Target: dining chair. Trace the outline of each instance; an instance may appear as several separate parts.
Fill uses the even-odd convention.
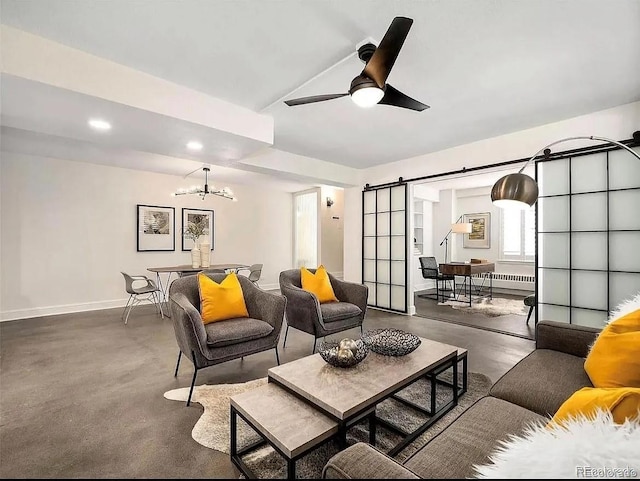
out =
[[[246,277],[251,281],[258,287],[258,280],[260,279],[262,270],[263,264],[254,264],[244,268],[240,268],[236,271],[239,273],[244,270],[249,271],[249,273]]]
[[[160,312],[162,318],[164,318],[161,301],[161,292],[157,285],[150,279],[143,275],[136,275],[132,276],[126,273],[121,271],[121,274],[125,277],[126,291],[130,295],[122,314],[122,318],[126,326],[132,309],[143,301],[148,301],[155,305],[156,310]],[[136,282],[140,283],[145,281],[146,285],[137,287],[133,286]]]
[[[224,269],[213,268],[211,269],[203,269],[201,272],[205,274],[227,274],[227,271]]]

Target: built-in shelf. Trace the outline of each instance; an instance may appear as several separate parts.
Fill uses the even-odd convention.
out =
[[[422,200],[414,200],[414,227],[413,231],[414,245],[413,255],[418,256],[422,255],[423,250],[424,234],[424,229],[423,210],[424,204]],[[419,252],[415,250],[417,248]]]

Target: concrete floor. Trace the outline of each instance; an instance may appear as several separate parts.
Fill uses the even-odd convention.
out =
[[[193,371],[190,362],[183,360],[178,377],[172,377],[178,351],[170,319],[157,317],[150,305],[134,309],[126,327],[120,319],[120,308],[0,323],[0,477],[9,478],[237,478],[238,474],[227,455],[201,446],[191,438],[191,430],[203,411],[199,404],[186,405],[164,399],[163,393],[174,388],[189,386]],[[439,321],[369,310],[363,328],[393,327],[407,330],[424,337],[468,348],[470,370],[486,374],[494,381],[534,348],[533,341]],[[198,374],[198,384],[237,383],[266,376],[267,369],[276,364],[273,350],[205,369]],[[281,362],[288,362],[310,354],[313,340],[309,335],[290,329],[286,350],[280,347]],[[360,331],[352,330],[338,335],[358,337]]]

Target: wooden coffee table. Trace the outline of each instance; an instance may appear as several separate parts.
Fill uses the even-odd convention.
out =
[[[338,423],[338,439],[345,447],[347,427],[371,411],[377,404],[398,392],[422,377],[433,377],[449,368],[453,369],[453,379],[458,380],[458,366],[459,356],[457,347],[422,338],[420,346],[410,354],[399,357],[385,356],[370,352],[365,360],[354,367],[345,369],[331,366],[324,361],[319,354],[313,355],[269,369],[268,374],[269,381],[277,384],[295,395],[331,418]],[[413,441],[445,414],[458,404],[459,389],[452,389],[452,400],[439,408],[435,408],[435,398],[430,411],[422,410],[430,415],[430,419],[410,433],[396,429],[406,437],[389,452],[392,457]],[[432,396],[437,383],[432,382]]]
[[[241,456],[267,442],[287,461],[287,476],[295,479],[296,460],[335,436],[342,447],[346,447],[346,434],[349,427],[365,418],[369,420],[369,443],[375,445],[376,421],[402,434],[405,438],[388,453],[393,456],[403,449],[456,405],[459,397],[466,389],[467,351],[453,346],[421,338],[421,345],[410,354],[400,357],[384,356],[371,352],[358,366],[344,369],[330,366],[317,353],[268,370],[268,385],[231,397],[231,460],[247,478],[255,478]],[[391,396],[429,415],[430,419],[410,433],[375,417],[375,408],[377,404]],[[411,401],[395,397],[396,393],[424,376],[431,380],[431,409],[425,409]],[[240,449],[237,445],[237,420],[239,416],[262,437],[263,441]],[[439,383],[453,387],[452,400],[439,407],[435,404],[436,390]],[[453,370],[453,381],[449,383],[437,377],[449,369]],[[458,362],[463,364],[463,386],[458,385]]]

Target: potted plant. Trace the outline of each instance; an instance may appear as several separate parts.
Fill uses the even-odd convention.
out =
[[[192,259],[192,267],[195,268],[200,267],[200,252],[198,244],[198,241],[201,236],[206,234],[208,230],[208,226],[204,219],[198,222],[188,222],[187,227],[183,231],[183,236],[193,241],[194,245],[191,251]]]

